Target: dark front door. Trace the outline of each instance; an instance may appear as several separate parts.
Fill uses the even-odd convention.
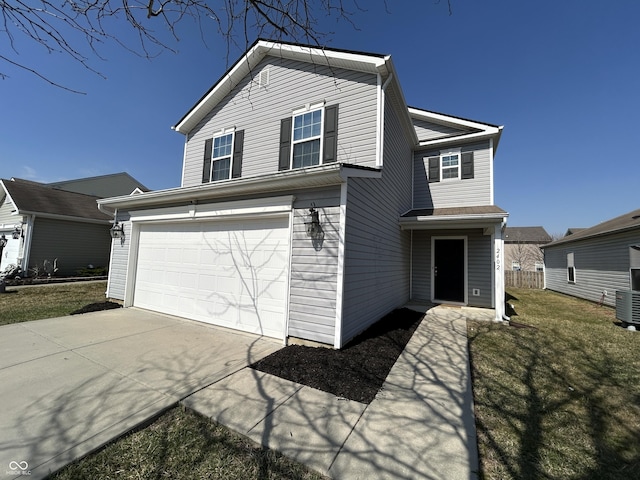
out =
[[[464,302],[465,298],[465,243],[464,239],[434,239],[434,269],[433,273],[434,289],[434,299],[439,301]]]

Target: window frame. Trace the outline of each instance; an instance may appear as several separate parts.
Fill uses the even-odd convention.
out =
[[[290,135],[291,144],[289,158],[289,169],[291,170],[311,167],[323,164],[325,125],[325,102],[314,104],[308,104],[304,107],[293,111],[291,117],[291,137]],[[296,129],[295,124],[295,119],[306,114],[311,114],[317,111],[320,111],[320,118],[319,135],[316,135],[302,139],[295,140],[295,133]],[[318,156],[318,163],[310,165],[294,166],[294,157],[296,145],[301,145],[306,143],[310,143],[318,140],[319,145]]]
[[[444,182],[451,181],[461,180],[462,172],[462,157],[461,148],[457,148],[444,151],[440,151],[440,169],[439,173],[440,177],[440,181]],[[457,167],[444,166],[444,159],[447,157],[452,157],[457,156]],[[452,170],[453,168],[457,168],[457,176],[445,178],[444,173],[445,169]]]
[[[515,261],[515,260],[510,263],[512,263],[511,268],[512,271],[521,271],[522,269],[519,261]]]
[[[576,284],[576,270],[575,265],[574,252],[568,252],[567,255],[567,282],[572,284]]]
[[[224,129],[213,136],[212,140],[211,155],[211,163],[209,175],[209,182],[212,183],[231,179],[233,170],[235,140],[235,127],[230,129]],[[216,163],[228,158],[229,162],[228,174],[226,178],[222,178],[214,179],[214,167]],[[215,157],[216,147],[216,141],[226,136],[231,136],[231,143],[227,145],[229,148],[229,154]]]

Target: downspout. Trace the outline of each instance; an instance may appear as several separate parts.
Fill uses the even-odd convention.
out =
[[[380,89],[380,102],[378,107],[379,119],[379,130],[378,134],[379,142],[379,147],[377,164],[378,168],[383,166],[384,150],[384,129],[385,107],[385,92],[389,84],[393,78],[392,72],[382,85]],[[378,77],[380,80],[380,76],[378,73]]]
[[[506,288],[504,280],[504,233],[506,226],[506,217],[502,223],[500,228],[501,232],[502,245],[501,252],[501,258],[502,256],[501,262],[502,268],[501,272],[502,278],[502,288],[503,292],[502,305],[502,313],[501,317],[503,321],[510,322],[510,317],[506,315]]]

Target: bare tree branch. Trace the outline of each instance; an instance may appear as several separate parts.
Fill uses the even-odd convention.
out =
[[[55,0],[0,0],[0,36],[4,35],[10,48],[10,53],[3,52],[0,62],[31,72],[53,85],[62,86],[38,72],[38,66],[25,64],[19,57],[24,40],[39,45],[47,52],[65,55],[95,74],[102,75],[90,65],[90,58],[102,58],[100,49],[110,43],[116,44],[144,58],[153,58],[165,50],[174,51],[171,45],[179,40],[179,29],[186,19],[197,26],[205,43],[214,36],[227,44],[227,64],[232,47],[245,48],[258,37],[301,42],[321,46],[330,33],[321,26],[326,18],[333,18],[337,21],[345,21],[355,28],[353,17],[356,13],[364,11],[355,0],[64,0],[60,3]],[[127,40],[128,34],[123,25],[136,34],[136,40]],[[0,68],[0,79],[9,75]],[[451,14],[451,0],[446,1]],[[388,0],[382,0],[386,10]]]

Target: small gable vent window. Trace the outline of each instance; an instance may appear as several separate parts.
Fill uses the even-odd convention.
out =
[[[257,80],[260,87],[265,87],[269,85],[270,77],[270,72],[268,67],[266,68],[265,68],[259,72]]]
[[[235,131],[237,132],[224,133],[205,141],[205,146],[203,166],[202,182],[206,183],[240,177],[241,173],[244,131]]]

